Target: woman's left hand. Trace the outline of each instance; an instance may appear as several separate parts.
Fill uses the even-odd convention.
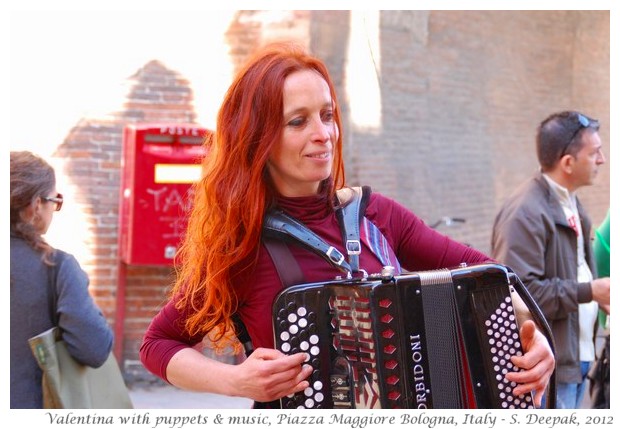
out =
[[[542,398],[548,385],[551,376],[555,368],[555,359],[549,343],[547,339],[536,327],[535,323],[531,320],[527,320],[522,325],[520,331],[521,344],[524,352],[523,356],[513,356],[510,361],[522,370],[521,371],[507,373],[506,378],[510,381],[515,381],[518,385],[513,391],[514,395],[518,396],[530,392],[535,392],[534,401],[536,407],[540,407],[542,402]]]

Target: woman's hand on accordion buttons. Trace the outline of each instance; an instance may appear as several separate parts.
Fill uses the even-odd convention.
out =
[[[512,392],[517,396],[531,392],[535,392],[534,401],[536,406],[540,408],[543,396],[555,367],[555,360],[549,343],[547,339],[536,327],[535,323],[531,320],[526,320],[520,328],[520,335],[521,343],[524,353],[522,356],[513,356],[510,361],[522,370],[506,374],[506,378],[519,384]]]
[[[275,349],[258,348],[238,367],[243,373],[243,380],[240,390],[244,396],[260,402],[269,402],[303,390],[309,386],[308,379],[312,372],[312,367],[304,363],[308,357],[304,352],[291,355],[286,355]]]

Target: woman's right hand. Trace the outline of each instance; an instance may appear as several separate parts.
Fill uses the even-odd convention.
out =
[[[308,379],[312,372],[312,366],[303,363],[307,360],[307,353],[299,353],[292,355],[286,355],[274,349],[258,348],[242,363],[238,365],[235,378],[238,389],[238,396],[247,397],[259,402],[269,402],[303,390],[309,386]]]
[[[230,396],[243,397],[260,402],[269,402],[303,390],[309,386],[308,379],[313,369],[309,364],[304,364],[307,358],[307,353],[299,353],[292,355],[286,355],[274,349],[258,348],[241,364],[233,365],[215,360],[192,348],[182,348],[170,360],[166,369],[167,380],[173,385],[182,389],[201,392],[208,392]]]

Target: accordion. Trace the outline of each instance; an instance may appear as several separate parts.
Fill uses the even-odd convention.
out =
[[[395,276],[387,266],[382,273],[361,278],[291,286],[277,295],[273,307],[273,322],[276,348],[286,354],[305,352],[314,370],[309,380],[310,385],[305,391],[281,398],[281,408],[288,408],[534,408],[532,393],[516,397],[511,393],[516,384],[505,379],[505,373],[519,370],[510,361],[510,356],[522,354],[517,321],[511,298],[516,276],[499,264],[467,265],[451,269],[417,272]]]

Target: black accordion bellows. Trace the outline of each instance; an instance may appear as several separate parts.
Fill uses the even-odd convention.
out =
[[[505,373],[518,370],[510,361],[510,356],[522,354],[518,326],[511,297],[516,276],[499,264],[482,264],[451,269],[411,273],[397,276],[387,274],[355,279],[292,286],[281,292],[274,301],[273,312],[276,349],[286,353],[306,352],[314,369],[309,386],[304,392],[280,399],[282,408],[533,408],[532,394],[516,397],[511,394],[515,385],[504,378]]]

